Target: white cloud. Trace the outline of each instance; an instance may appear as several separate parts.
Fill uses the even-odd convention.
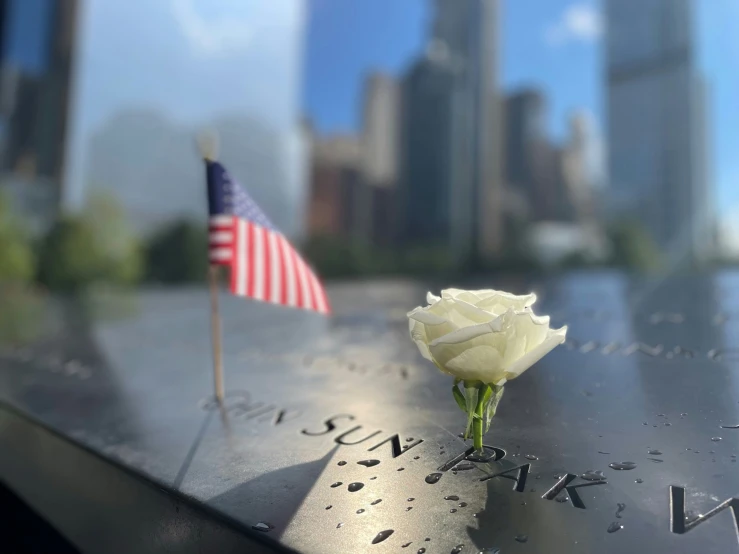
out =
[[[300,0],[207,0],[170,0],[171,11],[177,24],[195,52],[207,56],[227,55],[250,48],[254,48],[259,41],[257,35],[263,32],[277,33],[296,26],[301,4]]]
[[[546,28],[544,36],[546,42],[552,46],[558,46],[570,42],[591,42],[599,39],[603,31],[603,24],[600,12],[592,4],[581,3],[568,6],[557,21]]]

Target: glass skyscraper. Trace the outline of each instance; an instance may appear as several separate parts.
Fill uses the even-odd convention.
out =
[[[635,219],[648,231],[661,251],[674,263],[687,258],[700,260],[712,254],[713,213],[706,166],[705,103],[702,81],[696,67],[693,2],[689,0],[607,0],[605,4],[607,29],[607,90],[609,173],[613,212],[616,217]]]
[[[426,55],[415,64],[406,76],[403,92],[403,115],[401,179],[403,206],[403,238],[408,242],[425,242],[448,246],[458,261],[465,261],[480,255],[484,257],[496,254],[500,243],[499,190],[500,182],[499,121],[496,78],[497,0],[437,0],[435,17]]]
[[[7,191],[20,209],[35,218],[48,221],[55,215],[61,201],[72,68],[78,4],[76,0],[0,0],[0,159],[1,187]]]

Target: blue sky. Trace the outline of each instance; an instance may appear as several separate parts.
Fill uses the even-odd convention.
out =
[[[423,46],[429,24],[428,1],[422,0],[309,0],[307,47],[305,55],[303,106],[321,132],[339,132],[357,130],[359,123],[359,101],[363,75],[369,70],[379,69],[399,75]],[[539,86],[547,92],[549,103],[549,126],[553,137],[565,136],[567,115],[574,109],[586,109],[602,122],[602,26],[598,1],[592,0],[502,0],[501,83],[506,90],[527,85]],[[739,92],[739,35],[734,28],[739,18],[739,0],[697,0],[699,49],[700,61],[710,89],[709,116],[711,171],[721,215],[735,212],[739,220],[739,109],[736,104]]]

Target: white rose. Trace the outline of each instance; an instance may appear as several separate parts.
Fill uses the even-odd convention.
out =
[[[432,362],[443,372],[465,381],[480,381],[487,384],[502,386],[508,380],[516,378],[554,348],[565,341],[567,327],[549,329],[549,316],[537,317],[529,307],[536,301],[536,294],[519,296],[496,290],[467,291],[458,289],[447,289],[442,291],[440,298],[428,292],[427,299],[429,306],[419,307],[408,313],[411,337],[424,357]]]

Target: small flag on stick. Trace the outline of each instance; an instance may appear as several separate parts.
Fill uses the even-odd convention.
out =
[[[324,287],[316,275],[286,238],[271,222],[241,186],[216,159],[217,151],[217,137],[202,135],[199,141],[202,154],[206,164],[209,214],[209,253],[216,398],[220,401],[223,397],[223,384],[220,354],[220,328],[217,299],[217,269],[226,265],[230,270],[230,290],[232,294],[275,304],[314,311],[323,314],[330,314],[330,306]]]

